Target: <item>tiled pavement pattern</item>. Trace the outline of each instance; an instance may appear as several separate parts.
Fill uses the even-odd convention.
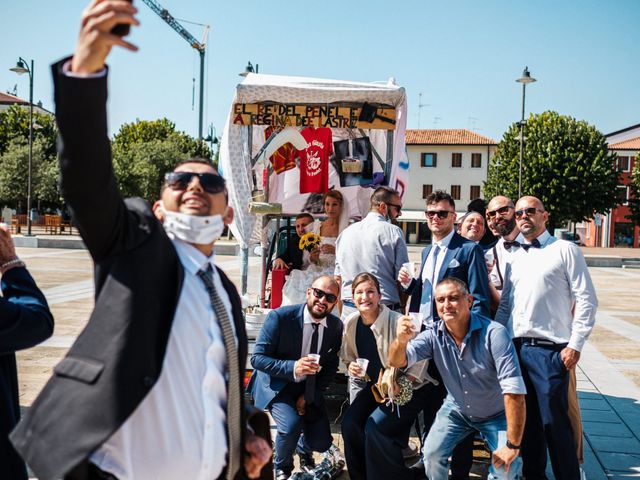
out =
[[[640,347],[640,309],[637,305],[637,296],[640,291],[640,270],[626,270],[615,268],[591,268],[600,303],[596,327],[579,363],[578,385],[584,424],[586,457],[584,468],[588,479],[640,477]],[[22,407],[28,407],[50,375],[53,367],[62,357],[86,323],[93,304],[92,266],[89,254],[82,250],[19,248],[18,253],[24,259],[49,301],[56,320],[55,335],[43,344],[18,354]],[[220,255],[216,261],[239,285],[240,266],[237,257]],[[254,299],[259,287],[260,258],[250,257],[249,291]],[[411,260],[419,260],[419,248],[410,248]],[[336,443],[341,446],[339,425],[334,428]],[[629,256],[630,251],[622,251],[622,255]],[[616,251],[608,250],[607,254],[614,255]],[[336,405],[336,415],[340,405]]]

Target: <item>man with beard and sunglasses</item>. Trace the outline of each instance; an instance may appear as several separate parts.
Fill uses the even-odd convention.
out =
[[[545,479],[548,448],[555,478],[578,480],[581,476],[573,430],[569,413],[570,370],[575,369],[580,357],[580,353],[594,326],[597,303],[596,293],[583,254],[575,244],[551,236],[545,227],[550,215],[537,197],[525,196],[518,200],[514,213],[518,227],[525,240],[514,253],[506,270],[504,288],[495,321],[511,328],[527,391],[527,417],[522,445],[523,475],[529,480]]]
[[[276,480],[289,479],[293,469],[293,454],[297,451],[303,467],[310,468],[314,465],[313,452],[325,452],[330,448],[332,441],[329,419],[323,393],[331,383],[337,371],[342,338],[343,324],[339,319],[330,313],[338,300],[340,288],[336,280],[329,276],[320,276],[307,291],[306,304],[281,307],[269,312],[257,339],[251,361],[254,370],[249,387],[256,407],[269,410],[277,426],[274,463],[276,471]]]
[[[83,14],[81,30],[74,56],[53,65],[57,124],[60,132],[59,151],[62,191],[95,265],[95,307],[84,329],[11,437],[15,447],[39,479],[91,480],[96,479],[240,479],[259,476],[263,467],[269,475],[270,443],[252,432],[268,434],[268,419],[263,412],[255,413],[262,423],[251,422],[245,409],[243,384],[247,350],[247,342],[241,305],[236,288],[215,264],[214,245],[224,227],[232,221],[233,211],[228,207],[225,181],[208,161],[193,158],[181,163],[165,177],[160,199],[152,208],[142,199],[123,199],[119,194],[112,166],[107,127],[107,68],[104,62],[114,44],[134,51],[136,47],[109,32],[117,23],[137,25],[136,9],[124,1],[94,0]]]
[[[500,300],[500,296],[504,285],[504,276],[511,254],[519,247],[523,240],[522,235],[517,227],[514,213],[515,209],[514,205],[511,199],[505,196],[495,196],[490,201],[487,207],[486,214],[487,224],[490,230],[494,232],[499,238],[498,242],[492,248],[494,262],[489,273],[492,313],[496,310]]]

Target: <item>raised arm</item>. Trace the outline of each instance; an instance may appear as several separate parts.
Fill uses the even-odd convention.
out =
[[[56,118],[60,133],[59,153],[62,191],[81,234],[94,259],[98,261],[120,244],[126,224],[126,210],[118,192],[111,162],[110,143],[107,134],[107,116],[106,112],[107,84],[105,61],[114,44],[130,50],[137,50],[133,45],[109,32],[117,22],[137,25],[137,21],[133,16],[136,10],[128,1],[95,0],[83,13],[81,28],[76,49],[72,58],[53,65],[52,70],[55,89]]]

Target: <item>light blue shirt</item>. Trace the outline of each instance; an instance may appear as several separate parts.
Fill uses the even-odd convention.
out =
[[[391,304],[399,303],[400,299],[396,281],[399,271],[403,264],[409,261],[408,254],[403,231],[397,226],[390,223],[381,215],[376,212],[371,212],[361,221],[353,224],[344,230],[337,239],[336,248],[336,254],[335,275],[342,278],[341,299],[352,299],[351,283],[358,273],[367,272],[377,277],[381,287],[382,303]]]
[[[503,394],[525,394],[526,390],[513,344],[509,334],[503,326],[484,317],[471,313],[469,329],[459,348],[441,320],[435,322],[407,345],[408,367],[422,359],[433,359],[441,375],[448,392],[448,398],[452,400],[461,413],[475,422],[491,418],[504,412]]]

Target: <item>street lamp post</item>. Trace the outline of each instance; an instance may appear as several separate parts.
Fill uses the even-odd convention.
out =
[[[31,202],[32,192],[32,161],[33,139],[33,79],[34,65],[33,58],[30,62],[30,67],[28,66],[26,60],[20,57],[15,67],[9,69],[20,75],[25,73],[29,73],[29,141],[28,164],[28,180],[27,203],[27,236],[32,236]]]
[[[535,78],[531,77],[527,66],[525,68],[521,77],[515,81],[522,84],[522,112],[520,124],[520,142],[519,165],[518,190],[518,198],[522,197],[522,175],[523,159],[524,139],[524,135],[523,131],[525,123],[525,101],[526,85],[537,81]]]

